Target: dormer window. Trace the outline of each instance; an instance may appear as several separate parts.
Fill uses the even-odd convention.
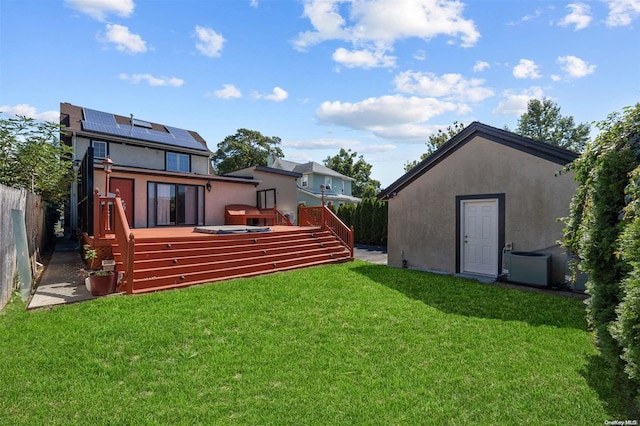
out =
[[[190,172],[190,156],[186,154],[175,153],[171,152],[166,152],[166,171],[182,172],[186,173]]]
[[[302,187],[308,187],[308,174],[307,176],[306,174],[302,176]]]

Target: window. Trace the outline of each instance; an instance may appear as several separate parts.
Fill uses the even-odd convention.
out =
[[[107,142],[103,141],[100,141],[92,140],[91,143],[94,149],[94,158],[100,158],[105,159],[107,156]]]
[[[190,156],[186,154],[181,154],[177,153],[167,152],[166,155],[166,170],[169,171],[183,172],[187,173],[190,172]]]
[[[328,190],[332,190],[332,178],[329,176],[325,176],[325,189]]]
[[[204,186],[148,182],[148,219],[149,227],[162,226],[204,225]]]
[[[308,187],[308,175],[303,175],[302,178],[302,187]]]

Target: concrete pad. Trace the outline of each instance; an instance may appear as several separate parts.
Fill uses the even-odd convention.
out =
[[[356,245],[354,248],[354,258],[376,264],[387,265],[387,253],[386,248],[382,247],[372,246]]]
[[[86,288],[84,282],[83,270],[85,266],[78,249],[77,242],[66,239],[62,240],[56,241],[56,246],[51,258],[29,303],[26,309],[32,309],[55,305],[71,303],[87,300],[95,299]]]
[[[73,303],[92,299],[96,298],[86,288],[84,284],[80,285],[76,283],[54,283],[56,284],[42,285],[38,286],[36,292],[32,297],[27,308],[30,309],[40,308],[48,306]]]

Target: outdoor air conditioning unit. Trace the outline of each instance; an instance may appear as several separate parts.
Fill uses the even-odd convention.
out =
[[[506,272],[507,280],[512,282],[546,287],[550,285],[551,279],[551,254],[532,252],[505,252],[503,259],[503,268]]]

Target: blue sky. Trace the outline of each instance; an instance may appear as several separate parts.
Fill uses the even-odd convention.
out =
[[[467,124],[476,120],[496,127],[515,126],[529,99],[547,97],[560,105],[562,114],[573,116],[577,123],[603,120],[610,113],[640,102],[640,0],[575,1],[481,0],[466,1],[426,0],[231,0],[225,1],[63,0],[0,0],[0,112],[57,121],[60,101],[197,131],[215,152],[218,143],[241,127],[280,137],[286,160],[321,162],[343,148],[355,151],[373,166],[372,176],[386,187],[403,174],[403,164],[423,154],[428,135],[457,121]]]

